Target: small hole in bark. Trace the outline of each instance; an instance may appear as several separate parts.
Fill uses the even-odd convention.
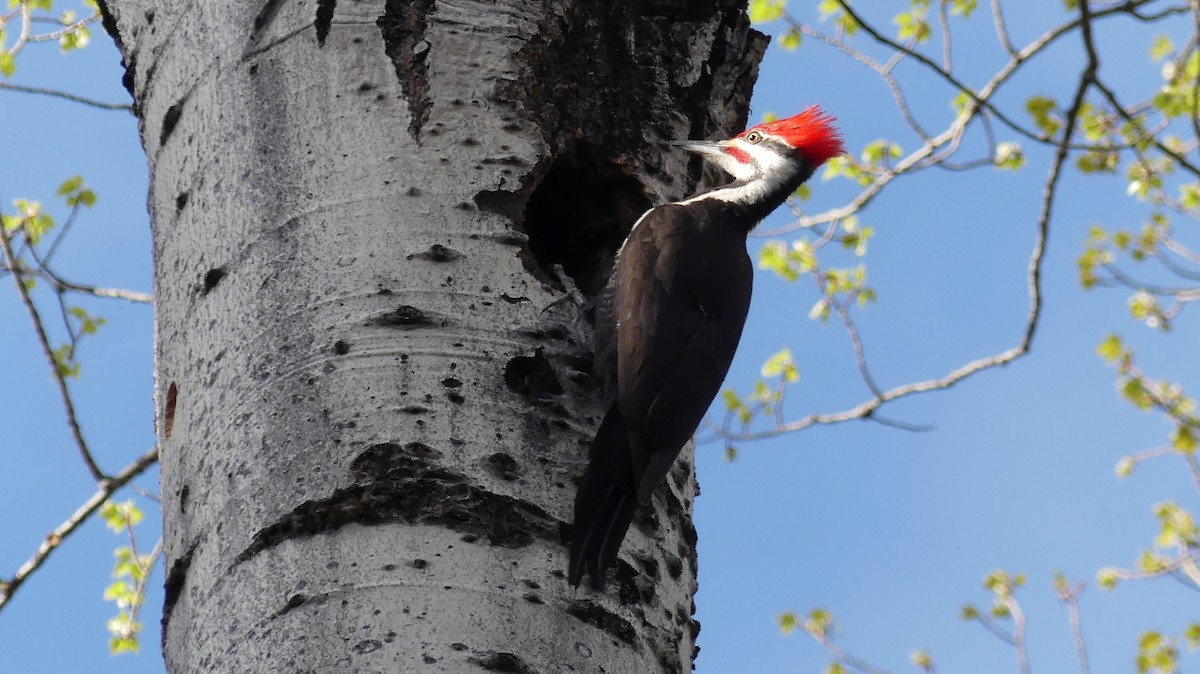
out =
[[[177,394],[178,388],[173,381],[168,388],[167,397],[164,408],[164,439],[170,439],[172,433],[177,400]]]
[[[205,275],[203,281],[203,287],[202,294],[207,295],[227,276],[227,272],[224,267],[218,267],[209,270]]]
[[[181,116],[182,112],[183,101],[181,100],[168,108],[164,116],[160,133],[160,145],[164,145],[174,130]]]
[[[544,355],[542,348],[537,348],[533,356],[518,356],[510,359],[506,365],[504,376],[505,382],[511,390],[524,396],[533,403],[562,393],[563,389],[550,362]]]

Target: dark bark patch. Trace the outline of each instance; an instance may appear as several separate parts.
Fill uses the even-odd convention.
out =
[[[521,158],[514,155],[506,155],[498,157],[491,157],[480,160],[480,163],[484,165],[494,165],[515,166],[520,167],[527,166],[528,162]]]
[[[498,297],[508,304],[516,304],[524,302],[531,302],[530,298],[523,296],[511,296],[506,293],[503,293]]]
[[[440,263],[451,262],[461,258],[463,254],[456,250],[439,244],[435,244],[425,251],[408,255],[405,259],[412,260],[417,259]]]
[[[163,615],[162,622],[162,630],[164,645],[166,640],[167,629],[173,609],[179,598],[185,584],[188,571],[196,548],[198,544],[194,542],[190,545],[185,553],[173,561],[165,579]]]
[[[544,355],[542,349],[538,348],[533,356],[518,356],[509,360],[505,368],[504,379],[509,388],[532,402],[537,402],[562,393],[563,389],[549,361]]]
[[[520,474],[519,465],[513,457],[506,453],[500,452],[491,455],[485,459],[485,465],[489,472],[501,479],[507,481],[514,481],[519,478]]]
[[[102,27],[109,36],[113,38],[119,50],[124,52],[123,42],[118,30],[116,20],[109,9],[107,0],[98,0],[97,4],[101,17],[101,23]]]
[[[663,674],[682,674],[683,670],[682,663],[677,649],[672,648],[663,650],[659,652],[658,659]]]
[[[413,474],[431,462],[441,458],[442,453],[420,442],[411,442],[402,446],[395,443],[382,443],[368,447],[354,459],[351,465],[351,472],[358,480],[383,480],[388,478],[392,471],[401,471],[396,475],[406,475]]]
[[[476,194],[474,198],[475,204],[480,210],[501,215],[515,222],[519,220],[524,209],[525,197],[520,191],[514,192],[499,190],[484,190]],[[518,241],[520,245],[526,241]]]
[[[478,540],[485,537],[491,545],[514,549],[527,546],[535,540],[555,541],[558,522],[537,506],[506,496],[493,493],[470,483],[467,477],[437,464],[441,453],[421,443],[382,443],[366,448],[351,464],[351,473],[360,483],[334,491],[328,498],[304,502],[256,534],[251,543],[237,558],[238,563],[249,560],[262,551],[294,538],[314,535],[353,523],[371,525],[393,522],[442,526]]]
[[[291,611],[307,603],[312,598],[302,593],[298,593],[291,596],[283,607],[277,611],[274,615],[276,618],[286,614]]]
[[[168,108],[164,116],[160,133],[160,147],[164,145],[173,132],[182,115],[184,100],[180,100]]]
[[[651,603],[656,595],[654,583],[645,575],[641,573],[635,568],[622,560],[618,560],[615,574],[618,587],[618,597],[622,605],[639,604],[643,605]]]
[[[645,534],[652,537],[657,537],[660,526],[660,522],[654,508],[650,507],[640,507],[635,510],[633,523]]]
[[[386,54],[393,63],[400,86],[408,102],[410,117],[408,130],[413,139],[419,141],[421,131],[429,116],[432,105],[429,94],[427,57],[432,45],[425,38],[428,16],[435,8],[434,0],[386,0],[383,14],[376,22],[381,31]]]
[[[228,274],[227,270],[223,267],[218,267],[210,269],[205,275],[202,286],[202,295],[207,296]]]
[[[408,305],[402,305],[393,311],[383,313],[368,319],[367,324],[385,327],[393,327],[408,330],[433,325],[434,321],[430,314],[418,308]]]
[[[671,578],[677,580],[681,577],[683,569],[682,560],[677,556],[669,552],[664,552],[664,558],[667,570],[667,571]]]
[[[381,641],[373,639],[367,639],[359,642],[353,646],[354,652],[361,655],[376,651],[383,647],[383,643]]]
[[[560,324],[533,328],[519,328],[518,332],[523,335],[539,341],[550,340],[565,340],[569,339],[570,335],[566,327]],[[586,364],[590,367],[590,359]]]
[[[632,624],[626,620],[595,603],[587,600],[579,600],[571,603],[567,609],[567,613],[585,623],[601,629],[625,643],[636,647],[636,632]]]
[[[267,0],[254,19],[252,37],[256,37],[274,18],[282,4],[282,0]]]
[[[485,652],[472,659],[472,662],[487,671],[500,672],[516,674],[534,674],[534,670],[518,656],[508,652]]]
[[[137,61],[136,57],[131,55],[128,59],[122,57],[122,63],[124,66],[124,72],[121,79],[122,86],[129,94],[133,101],[132,106],[134,115],[141,118],[141,110],[134,94],[134,90],[136,78],[136,67]]]
[[[336,4],[336,0],[318,0],[314,24],[318,45],[323,47],[326,39],[330,31],[335,10]]]
[[[644,573],[652,579],[656,580],[660,579],[658,562],[651,557],[640,553],[636,553],[631,556],[637,563],[643,573]]]
[[[190,193],[189,191],[185,191],[177,195],[175,203],[176,205],[176,210],[177,214],[183,210],[186,206],[189,199]]]
[[[344,340],[337,340],[333,346],[333,350],[336,355],[344,355],[350,352],[350,344]]]
[[[128,59],[123,55],[127,52],[124,47],[122,38],[119,32],[116,20],[109,9],[108,4],[105,0],[99,0],[97,4],[101,18],[102,29],[114,40],[119,51],[122,55],[122,63],[124,70],[121,81],[123,86],[134,102],[134,114],[140,116],[140,111],[136,99],[134,88],[136,73],[135,65],[136,60],[132,55]]]

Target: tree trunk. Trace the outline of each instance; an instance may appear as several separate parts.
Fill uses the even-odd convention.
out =
[[[166,660],[171,672],[339,671],[674,672],[689,670],[698,625],[691,618],[696,566],[690,511],[696,490],[689,452],[630,533],[608,593],[570,590],[564,579],[571,502],[601,407],[590,364],[589,297],[601,287],[619,243],[644,208],[694,189],[700,168],[658,141],[724,134],[741,127],[765,38],[749,30],[742,0],[440,2],[428,0],[206,2],[107,0],[103,18],[122,49],[150,168],[156,295],[156,378],[167,575],[163,620]]]

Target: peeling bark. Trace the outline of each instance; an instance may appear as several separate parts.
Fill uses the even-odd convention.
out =
[[[168,580],[163,642],[170,671],[682,672],[690,670],[698,624],[692,618],[696,564],[691,509],[697,489],[688,453],[634,524],[607,594],[571,591],[564,580],[566,523],[601,405],[590,370],[590,303],[631,225],[647,206],[692,192],[701,175],[660,140],[723,135],[741,127],[765,38],[749,30],[743,2],[676,0],[485,2],[412,1],[201,3],[108,0],[102,4],[106,28],[118,36],[150,166],[156,294],[156,368]]]

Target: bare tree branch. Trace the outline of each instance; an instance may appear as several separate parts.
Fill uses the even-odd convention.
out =
[[[988,110],[1000,121],[1018,134],[1036,142],[1062,147],[1064,142],[1033,131],[1016,122],[989,102],[983,91],[977,92],[923,54],[893,40],[884,35],[854,10],[848,0],[836,0],[843,11],[877,42],[903,53],[929,68],[958,90],[968,95],[976,105]],[[993,78],[992,83],[1003,75],[1005,79],[1029,58],[1066,33],[1076,28],[1082,28],[1082,18],[1065,23],[1047,32],[1015,54],[999,75]],[[1134,16],[1144,21],[1150,21],[1173,14],[1187,13],[1188,6],[1172,7],[1151,18],[1137,14],[1135,10],[1155,0],[1129,0],[1089,15],[1089,20],[1122,13]],[[1073,144],[1066,138],[1066,149],[1118,149],[1082,144]]]
[[[0,580],[0,611],[5,607],[22,584],[45,563],[47,559],[61,544],[70,535],[93,514],[117,491],[158,461],[158,448],[155,447],[135,460],[111,478],[101,481],[99,489],[68,518],[61,524],[48,534],[32,557],[23,564],[12,577],[6,580]]]

